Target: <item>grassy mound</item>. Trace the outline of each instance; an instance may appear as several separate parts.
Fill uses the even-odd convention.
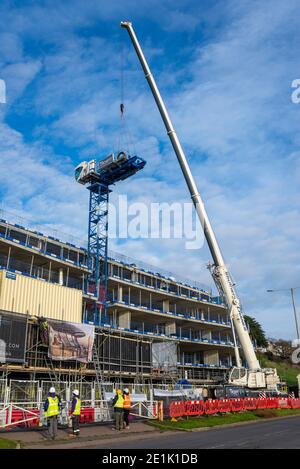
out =
[[[259,361],[262,367],[271,368],[276,368],[281,379],[286,382],[288,386],[298,386],[297,375],[300,374],[300,365],[295,365],[291,363],[287,360],[279,359],[275,359],[271,360],[267,358],[265,354],[258,354]]]

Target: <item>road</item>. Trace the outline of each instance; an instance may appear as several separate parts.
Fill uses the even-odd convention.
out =
[[[171,435],[165,435],[162,433],[151,437],[135,439],[124,441],[110,441],[94,447],[100,448],[113,449],[202,449],[226,449],[267,449],[276,448],[281,449],[296,448],[300,448],[300,416],[261,422],[224,428],[220,427],[206,431],[190,432],[177,432]]]

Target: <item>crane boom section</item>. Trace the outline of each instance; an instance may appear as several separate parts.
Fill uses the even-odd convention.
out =
[[[195,181],[192,174],[184,152],[176,133],[171,120],[160,93],[132,26],[131,22],[121,22],[121,27],[125,28],[128,32],[140,62],[158,108],[162,118],[168,135],[171,142],[179,163],[194,205],[205,235],[214,263],[214,269],[213,276],[224,294],[237,335],[244,353],[245,358],[250,369],[260,369],[260,365],[257,359],[241,310],[240,302],[235,291],[234,286],[224,262],[222,254],[218,244]],[[239,355],[236,349],[237,367],[241,366]]]

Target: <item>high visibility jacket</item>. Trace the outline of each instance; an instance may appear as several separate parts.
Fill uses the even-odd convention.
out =
[[[129,394],[124,394],[124,408],[130,408],[131,406],[131,399]]]
[[[59,400],[57,396],[56,396],[53,398],[49,396],[48,399],[49,404],[48,407],[47,411],[45,413],[46,417],[50,417],[55,416],[59,414]]]
[[[115,408],[123,408],[124,406],[124,399],[122,395],[118,395],[118,398],[115,404],[114,405]]]
[[[78,398],[76,398],[76,402],[74,411],[73,411],[72,415],[80,415],[81,405],[81,400]]]

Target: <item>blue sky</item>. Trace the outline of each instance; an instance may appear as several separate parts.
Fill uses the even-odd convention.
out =
[[[119,107],[121,92],[121,65],[123,61],[124,95],[127,123],[135,151],[148,161],[146,169],[137,177],[116,187],[115,194],[127,194],[132,201],[160,202],[187,201],[189,197],[159,115],[125,31],[120,30],[119,22],[127,18],[132,21],[185,149],[224,255],[234,278],[245,310],[261,321],[269,336],[291,338],[295,336],[289,294],[268,294],[265,289],[300,286],[299,217],[300,145],[300,104],[291,103],[292,81],[300,77],[299,30],[299,1],[249,1],[228,0],[218,1],[153,0],[95,1],[1,1],[0,8],[0,78],[7,82],[7,105],[0,105],[0,185],[1,207],[25,217],[84,238],[86,233],[88,192],[73,180],[74,166],[84,159],[104,156],[116,147],[119,133]],[[213,285],[205,266],[210,257],[206,246],[195,252],[184,250],[184,240],[129,240],[121,246],[121,252]],[[118,242],[112,241],[111,247],[118,251]],[[300,289],[296,298],[300,309]]]

